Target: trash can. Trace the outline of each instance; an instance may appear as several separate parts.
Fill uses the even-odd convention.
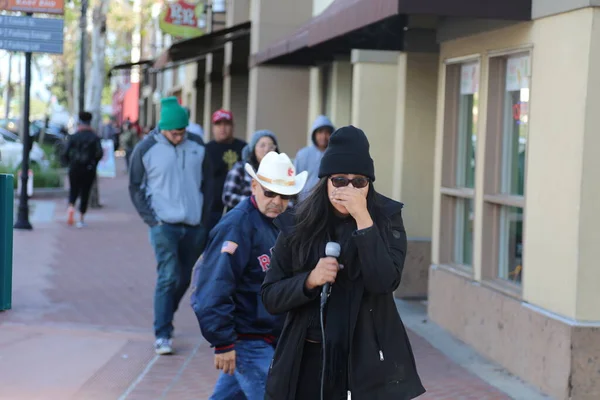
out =
[[[12,301],[12,267],[13,245],[13,212],[14,200],[13,175],[0,174],[0,311],[11,309]]]

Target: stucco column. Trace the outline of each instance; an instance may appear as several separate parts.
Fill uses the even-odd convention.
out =
[[[352,98],[352,65],[349,60],[341,60],[332,62],[330,90],[331,90],[330,105],[331,114],[329,116],[337,127],[345,126],[351,124]]]
[[[308,124],[308,129],[306,133],[306,143],[310,145],[311,139],[311,135],[310,128],[315,120],[322,112],[323,107],[322,96],[322,86],[321,71],[319,67],[311,67],[309,74],[309,97]]]
[[[395,139],[397,104],[398,64],[398,52],[359,50],[352,50],[353,71],[352,88],[352,124],[365,131],[369,139],[371,156],[375,161],[376,178],[375,186],[379,192],[389,197],[393,197],[395,184],[394,179]]]
[[[231,110],[235,119],[235,133],[237,137],[246,139],[247,133],[248,86],[249,79],[247,71],[241,71],[240,64],[242,59],[245,64],[244,69],[247,65],[248,54],[234,54],[234,52],[241,53],[243,47],[238,43],[227,42],[225,46],[223,84],[223,94],[222,107]],[[231,27],[238,24],[246,22],[250,19],[250,0],[227,0],[227,27]]]
[[[307,120],[309,101],[309,67],[253,66],[250,70],[248,106],[248,134],[258,129],[270,129],[277,135],[281,150],[293,158],[298,150],[306,144]],[[312,17],[312,2],[289,0],[253,0],[251,4],[252,33],[251,38],[251,53],[256,53],[292,33]]]
[[[600,170],[600,136],[597,131],[600,124],[600,77],[597,73],[600,69],[600,9],[596,8],[592,13],[592,17],[589,53],[589,66],[587,70],[586,98],[583,139],[582,159],[578,160],[581,167],[581,189],[580,193],[578,242],[579,264],[577,273],[576,308],[576,316],[577,320],[600,322],[600,297],[598,293],[598,284],[600,280],[600,269],[598,265],[600,258],[600,186],[598,174]]]
[[[437,92],[438,55],[374,51],[354,50],[352,54],[352,98],[351,122],[365,131],[369,138],[372,156],[375,161],[377,179],[375,185],[378,191],[385,195],[405,203],[404,221],[408,236],[409,246],[402,283],[397,293],[398,297],[427,297],[428,270],[430,263],[432,218],[435,127]],[[331,109],[344,125],[344,101],[349,91],[343,84],[348,66],[338,62],[334,63],[332,84],[333,92]]]
[[[201,77],[199,75],[199,79],[204,79],[204,103],[203,101],[204,111],[203,119],[204,137],[205,141],[210,141],[211,137],[211,126],[212,124],[211,119],[213,110],[212,99],[213,99],[212,92],[212,85],[210,77],[212,70],[212,54],[208,54],[206,60],[206,70],[205,75]]]
[[[401,53],[398,57],[398,78],[396,123],[393,165],[392,197],[405,203],[404,222],[408,237],[408,252],[401,286],[397,293],[398,297],[426,297],[428,286],[428,272],[431,261],[431,248],[434,162],[436,127],[437,80],[439,55],[426,53]]]

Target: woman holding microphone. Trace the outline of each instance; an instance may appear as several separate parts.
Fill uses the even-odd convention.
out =
[[[406,237],[401,214],[402,204],[378,194],[374,188],[375,173],[367,138],[362,130],[349,126],[338,129],[331,137],[319,169],[319,182],[306,199],[291,213],[285,213],[275,221],[282,231],[272,252],[271,263],[262,288],[262,299],[267,310],[273,314],[287,313],[286,322],[277,346],[267,382],[266,400],[333,400],[346,399],[350,391],[354,400],[410,400],[425,392],[418,375],[410,343],[394,302],[393,293],[400,283],[406,252]],[[329,242],[338,242],[342,248],[338,258],[326,256],[326,249],[331,256]]]

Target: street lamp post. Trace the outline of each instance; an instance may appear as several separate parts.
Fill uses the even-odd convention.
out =
[[[80,27],[80,59],[79,82],[79,112],[85,111],[85,71],[86,49],[85,43],[86,43],[87,18],[88,0],[82,0],[81,6]]]
[[[29,220],[29,212],[27,186],[28,180],[30,152],[32,145],[32,139],[29,131],[30,125],[30,103],[31,81],[31,66],[32,52],[25,52],[25,69],[24,96],[21,125],[23,130],[23,150],[21,164],[21,190],[19,200],[17,219],[14,226],[15,229],[26,230],[31,230],[32,226]],[[32,13],[27,13],[26,16],[31,17]]]

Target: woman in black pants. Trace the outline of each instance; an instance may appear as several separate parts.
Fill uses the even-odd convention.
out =
[[[375,176],[367,138],[362,130],[349,126],[340,129],[333,134],[320,166],[319,174],[320,182],[292,214],[287,212],[276,220],[282,231],[272,252],[271,264],[262,288],[262,299],[268,311],[274,314],[287,313],[286,323],[278,344],[268,377],[265,399],[280,400],[331,400],[346,399],[350,390],[353,400],[406,400],[415,398],[425,392],[418,375],[409,340],[396,308],[393,295],[400,282],[406,251],[406,236],[401,214],[402,204],[378,194],[373,187]],[[340,258],[324,257],[327,242],[338,242],[341,246]],[[321,314],[319,294],[326,283],[332,284],[326,306]]]

